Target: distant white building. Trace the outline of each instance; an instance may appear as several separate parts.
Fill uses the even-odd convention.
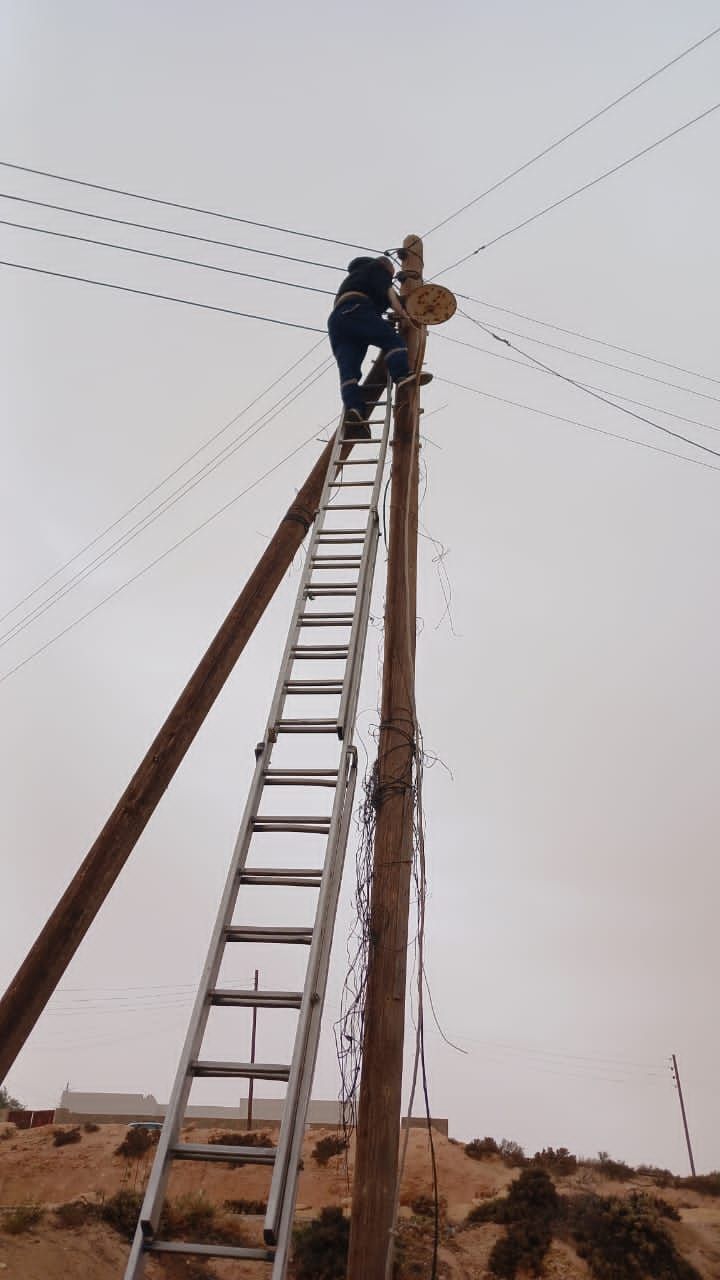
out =
[[[164,1118],[167,1105],[159,1103],[153,1095],[72,1091],[65,1088],[62,1094],[59,1108],[54,1115],[58,1124],[91,1119],[98,1123],[151,1120],[160,1120]],[[236,1107],[202,1106],[188,1106],[185,1113],[186,1118],[221,1122],[229,1128],[247,1126],[247,1101],[242,1099]],[[308,1107],[307,1124],[313,1127],[339,1127],[342,1122],[342,1110],[339,1101],[312,1100]],[[282,1121],[285,1099],[263,1099],[255,1097],[253,1103],[253,1128],[276,1127]],[[432,1126],[447,1135],[448,1120],[433,1118]],[[412,1127],[425,1126],[424,1117],[412,1117]]]

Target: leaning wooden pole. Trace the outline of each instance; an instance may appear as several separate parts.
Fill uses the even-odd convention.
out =
[[[314,519],[333,448],[329,441],[279,525],[247,583],[166,720],[119,801],[0,1001],[0,1084],[14,1062],[131,853],[284,576]],[[367,404],[374,404],[385,391],[384,360],[378,358],[365,381]]]
[[[377,811],[371,901],[370,942],[347,1280],[385,1280],[388,1260],[392,1253],[395,1202],[398,1171],[406,989],[406,963],[413,854],[415,719],[415,648],[419,446],[418,389],[414,386],[400,391],[397,404],[393,450],[381,720],[378,754]],[[411,235],[404,242],[402,294],[409,294],[422,281],[422,241]],[[407,336],[411,367],[417,367],[422,353],[422,333],[412,328]]]

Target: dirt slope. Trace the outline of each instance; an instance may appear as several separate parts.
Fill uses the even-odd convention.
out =
[[[125,1133],[124,1126],[110,1125],[83,1136],[78,1144],[54,1147],[51,1128],[15,1133],[0,1143],[0,1207],[36,1203],[50,1208],[83,1197],[93,1201],[107,1198],[122,1188],[141,1190],[148,1176],[152,1155],[131,1161],[114,1154]],[[49,1212],[41,1224],[20,1236],[9,1236],[0,1229],[0,1280],[117,1280],[121,1280],[128,1244],[110,1229],[95,1222],[79,1229],[61,1229]],[[483,1280],[489,1252],[502,1229],[491,1223],[468,1229],[458,1229],[473,1205],[504,1192],[517,1173],[495,1158],[479,1162],[466,1157],[462,1145],[436,1134],[435,1143],[441,1195],[447,1207],[447,1221],[451,1228],[439,1250],[443,1280]],[[720,1200],[669,1188],[660,1193],[680,1211],[682,1222],[669,1224],[680,1250],[697,1268],[704,1280],[720,1280]],[[185,1161],[174,1168],[168,1192],[172,1198],[200,1192],[216,1205],[235,1199],[265,1200],[269,1185],[270,1171],[259,1167],[204,1166]],[[323,1205],[334,1204],[349,1208],[353,1151],[346,1170],[343,1157],[335,1157],[322,1169],[311,1156],[316,1143],[327,1131],[313,1131],[305,1140],[298,1198],[298,1218],[311,1218]],[[411,1218],[413,1201],[430,1192],[430,1161],[427,1134],[420,1129],[411,1133],[401,1196],[401,1216]],[[626,1195],[635,1190],[655,1190],[640,1176],[625,1184],[605,1181],[594,1169],[583,1167],[557,1184],[564,1192],[591,1191],[606,1195]],[[570,1246],[555,1241],[546,1262],[547,1280],[588,1280],[589,1271]],[[257,1278],[257,1268],[213,1263],[217,1275],[238,1280]],[[249,1242],[260,1241],[262,1218],[245,1218]],[[183,1136],[194,1142],[206,1142],[217,1130],[186,1129]],[[151,1262],[146,1271],[149,1280],[167,1279],[168,1271]],[[415,1274],[426,1275],[426,1265]]]

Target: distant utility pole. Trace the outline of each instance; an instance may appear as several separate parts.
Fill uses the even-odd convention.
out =
[[[370,941],[347,1279],[352,1280],[384,1280],[392,1249],[399,1153],[409,911],[413,856],[414,818],[416,592],[419,458],[419,391],[417,385],[401,389],[397,399],[393,445],[381,720],[378,750],[377,809],[371,901]],[[402,295],[407,296],[422,283],[423,251],[421,239],[411,235],[404,240]],[[411,368],[416,368],[422,357],[423,333],[414,327],[407,336]]]
[[[329,441],[270,540],[257,565],[107,821],[36,940],[0,1002],[0,1083],[4,1080],[144,830],[289,567],[314,520],[334,445]],[[363,385],[365,403],[372,407],[385,391],[386,377],[383,358],[377,358]]]
[[[681,1111],[683,1125],[684,1129],[688,1152],[692,1177],[696,1174],[695,1166],[689,1131],[684,1102],[676,1056],[673,1052],[672,1057],[672,1074],[677,1088]]]

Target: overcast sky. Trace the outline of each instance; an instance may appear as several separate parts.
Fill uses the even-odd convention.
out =
[[[699,1170],[720,1166],[717,989],[720,485],[717,460],[543,373],[494,358],[511,354],[460,315],[429,342],[423,528],[447,549],[453,627],[445,616],[434,542],[421,541],[417,703],[427,748],[445,762],[426,772],[429,976],[439,1020],[465,1056],[428,1031],[431,1103],[456,1137],[511,1136],[531,1150],[550,1144],[686,1169],[687,1157],[667,1057],[678,1053]],[[709,31],[719,20],[717,3],[529,3],[267,4],[6,0],[0,8],[0,159],[382,249],[423,232]],[[305,441],[312,441],[200,532],[0,684],[3,852],[0,987],[11,978],[239,590],[319,448],[312,436],[338,412],[333,369],[155,523],[1,648],[0,675],[11,671]],[[321,339],[320,335],[1,267],[3,614],[147,493]],[[476,298],[706,375],[680,372],[471,302],[476,318],[526,335],[514,341],[560,371],[650,406],[636,411],[718,450],[718,113],[449,274],[446,283]],[[8,1086],[31,1106],[54,1105],[63,1087],[168,1094],[272,691],[298,570],[294,567],[10,1076]],[[537,165],[426,239],[428,276],[715,104],[720,82],[720,38],[715,38]],[[0,226],[0,258],[323,328],[326,297]],[[342,266],[352,251],[0,169],[0,191]],[[2,200],[0,217],[333,290],[341,274]],[[339,1083],[330,1024],[339,1007],[353,889],[354,848],[350,848],[314,1095],[335,1097]],[[211,447],[71,567],[83,567],[325,357],[323,345]],[[360,740],[372,751],[380,630],[372,630],[361,697]],[[688,457],[702,466],[531,412],[532,407]],[[268,1013],[261,1021],[259,1053],[280,1062],[286,1052]],[[626,366],[632,374],[533,343],[531,337]],[[70,576],[69,569],[2,624],[3,631]],[[249,983],[256,958],[234,955],[235,979]],[[530,407],[513,407],[443,383],[444,378]],[[384,552],[380,560],[374,613],[382,615]],[[245,1054],[246,1023],[239,1014],[234,1033]],[[211,1100],[232,1103],[235,1090],[222,1085]]]

